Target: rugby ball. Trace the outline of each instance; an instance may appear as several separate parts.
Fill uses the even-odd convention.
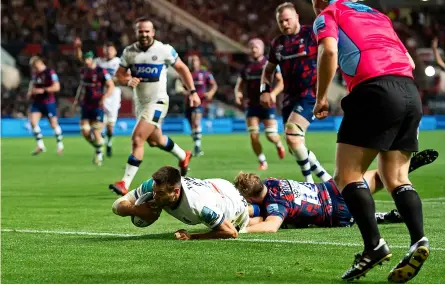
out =
[[[155,222],[157,220],[155,220],[148,222],[144,220],[139,217],[135,216],[131,216],[131,222],[137,227],[145,227],[149,226]]]

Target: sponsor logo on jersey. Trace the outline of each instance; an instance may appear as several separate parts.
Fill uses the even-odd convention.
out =
[[[142,82],[158,82],[163,68],[165,66],[162,64],[134,64],[131,68],[131,72],[132,76],[136,76],[140,78],[142,78]]]

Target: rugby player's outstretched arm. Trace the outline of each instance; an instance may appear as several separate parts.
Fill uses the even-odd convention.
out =
[[[190,234],[190,239],[218,239],[237,238],[238,236],[238,232],[231,222],[227,219],[223,219],[225,220],[218,226],[213,229],[209,232],[205,233],[200,233]]]
[[[273,233],[278,231],[283,222],[283,219],[279,216],[268,216],[264,221],[247,227],[246,231],[249,233]]]

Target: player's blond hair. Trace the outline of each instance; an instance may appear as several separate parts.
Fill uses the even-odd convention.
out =
[[[42,58],[38,56],[32,56],[29,61],[29,63],[31,66],[35,64],[36,62],[41,61],[43,62]]]
[[[296,12],[296,9],[293,3],[289,2],[285,2],[283,3],[278,6],[277,7],[275,11],[275,14],[280,14],[286,9],[290,9]]]
[[[259,176],[253,173],[245,173],[241,171],[235,178],[234,183],[235,186],[243,197],[256,197],[260,195],[263,190],[264,186]]]

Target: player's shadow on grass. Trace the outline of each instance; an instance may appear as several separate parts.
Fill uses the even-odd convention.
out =
[[[175,240],[174,238],[174,234],[175,233],[171,232],[169,233],[147,234],[131,236],[95,236],[91,237],[91,236],[84,238],[86,239],[99,242],[108,241],[124,241],[145,240]]]

